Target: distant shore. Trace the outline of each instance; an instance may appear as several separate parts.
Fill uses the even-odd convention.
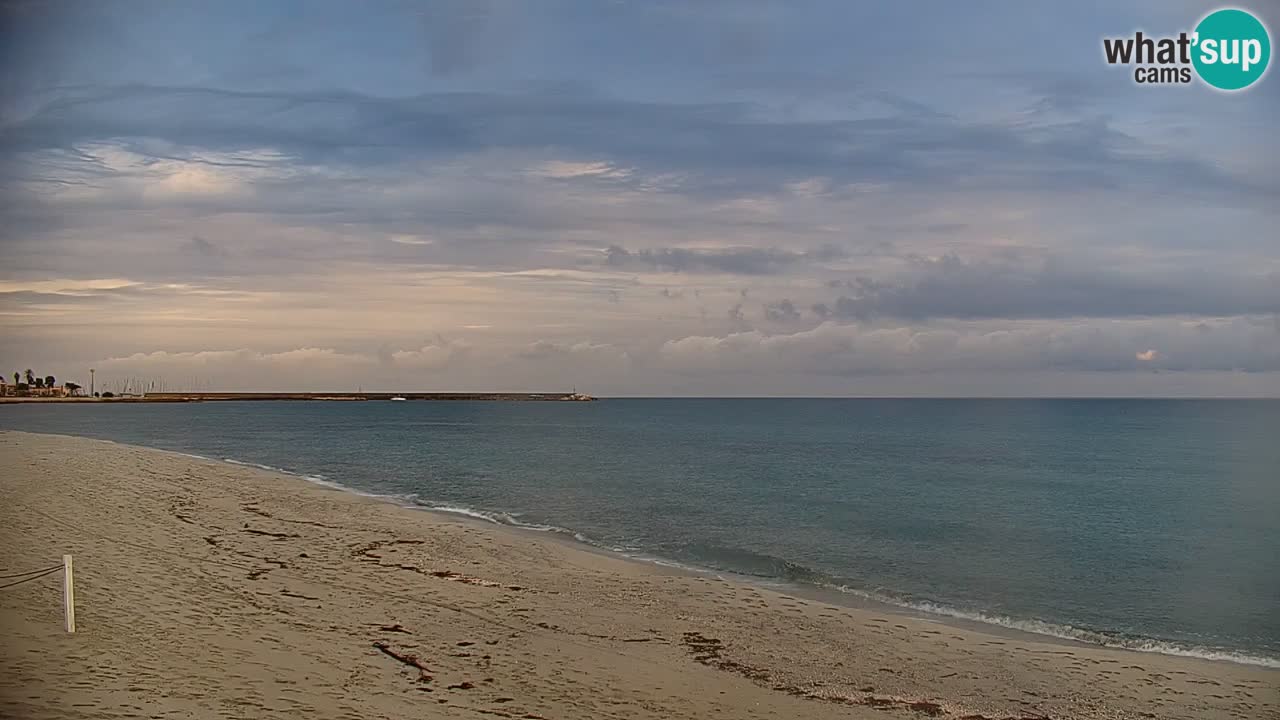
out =
[[[172,453],[80,438],[3,431],[0,441],[0,524],[10,572],[56,564],[62,552],[75,555],[78,631],[63,632],[59,582],[30,582],[0,596],[0,716],[48,718],[146,715],[289,717],[293,716],[575,718],[909,718],[994,719],[1280,717],[1276,669],[995,634],[876,608],[851,608],[710,575],[673,571],[486,523],[410,509],[269,472]]]
[[[593,401],[598,398],[578,393],[460,393],[454,392],[408,393],[251,393],[225,392],[190,392],[176,393],[167,392],[163,393],[149,393],[140,396],[94,397],[0,397],[0,404],[19,403],[52,403],[179,402],[242,401],[389,401],[398,397],[408,401],[542,402],[549,401],[565,401],[574,402]]]

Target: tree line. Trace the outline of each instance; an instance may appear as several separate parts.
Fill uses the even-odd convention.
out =
[[[57,379],[54,375],[39,376],[32,369],[28,368],[23,372],[16,371],[12,373],[14,387],[19,395],[27,393],[34,389],[52,389],[57,387]],[[68,381],[62,386],[72,395],[77,395],[82,386],[77,383]]]

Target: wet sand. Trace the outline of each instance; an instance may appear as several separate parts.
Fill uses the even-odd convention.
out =
[[[1280,718],[1280,670],[1063,643],[952,625],[875,608],[844,607],[727,579],[669,570],[486,523],[413,510],[261,470],[88,439],[0,432],[0,574],[57,564],[64,552],[75,555],[78,633],[64,633],[58,574],[0,591],[0,717],[665,718]]]

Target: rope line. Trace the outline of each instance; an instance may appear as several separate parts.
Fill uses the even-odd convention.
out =
[[[62,566],[58,566],[40,573],[40,574],[29,577],[2,585],[0,585],[0,590],[18,585],[44,577],[62,569]]]
[[[0,574],[0,579],[10,579],[22,577],[27,575],[31,575],[61,568],[62,564],[60,564],[47,568],[9,574]]]

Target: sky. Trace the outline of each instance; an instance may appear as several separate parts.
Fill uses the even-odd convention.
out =
[[[334,391],[577,390],[598,395],[757,396],[1280,396],[1280,159],[1275,132],[1280,84],[1273,71],[1246,92],[1222,93],[1203,85],[1136,86],[1130,70],[1103,62],[1101,38],[1187,31],[1216,4],[1180,1],[1041,3],[874,3],[741,0],[479,0],[335,2],[2,1],[0,19],[0,371],[27,369],[86,384],[91,366],[102,388],[130,377],[176,389]],[[1244,4],[1273,29],[1280,28],[1280,3]]]

